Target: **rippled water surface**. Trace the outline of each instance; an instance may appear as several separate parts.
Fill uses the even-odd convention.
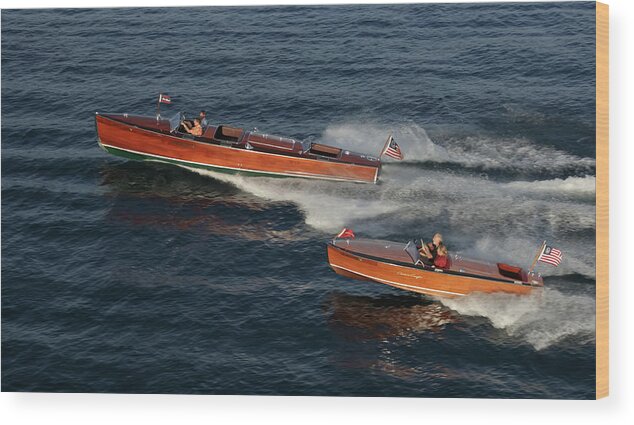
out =
[[[539,398],[594,398],[595,180],[594,3],[541,3],[296,7],[39,10],[2,10],[2,391],[23,391]],[[377,153],[390,130],[405,152],[406,162],[385,164],[380,185],[232,176],[151,163],[131,162],[107,155],[97,147],[93,112],[153,113],[158,92],[172,94],[171,111],[208,109],[211,120]],[[325,242],[344,225],[360,236],[402,241],[442,231],[452,252],[527,265],[543,238],[565,251],[565,260],[558,269],[540,265],[547,287],[542,296],[476,295],[444,302],[371,283],[338,277],[327,265]]]

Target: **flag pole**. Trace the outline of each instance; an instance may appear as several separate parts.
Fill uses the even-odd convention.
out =
[[[392,132],[390,132],[386,141],[381,151],[380,150],[379,159],[380,159],[384,153],[388,144],[389,143],[392,136]]]
[[[160,105],[162,96],[162,92],[161,94],[160,92],[157,104],[157,121],[159,120],[160,116]]]
[[[546,240],[545,242],[544,240],[540,247],[535,256],[531,266],[529,269],[527,274],[531,274],[533,271],[534,267],[535,267],[539,257],[543,251],[544,248],[546,244]]]

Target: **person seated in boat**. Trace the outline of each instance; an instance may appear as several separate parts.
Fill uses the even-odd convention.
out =
[[[203,132],[200,119],[199,118],[195,118],[193,124],[193,126],[189,127],[188,125],[184,123],[183,126],[186,132],[195,136],[202,136]]]
[[[194,120],[188,119],[184,119],[181,124],[181,127],[182,131],[187,131],[188,129],[192,129],[194,126]],[[206,119],[206,111],[202,110],[201,110],[198,117],[200,124],[203,129],[208,125],[208,123]]]
[[[444,268],[448,267],[449,262],[448,259],[448,251],[445,245],[441,243],[440,244],[437,248],[436,253],[436,255],[433,261],[434,266],[440,268]]]
[[[186,132],[190,129],[193,128],[193,124],[194,124],[193,120],[189,119],[182,119],[181,123],[180,121],[179,129],[177,129],[181,132]]]
[[[439,233],[435,233],[432,238],[432,243],[425,244],[421,239],[422,246],[419,251],[421,255],[421,260],[427,265],[433,265],[438,252],[438,249],[443,243],[442,235]]]
[[[207,120],[206,119],[206,112],[205,110],[201,110],[199,116],[200,121],[201,125],[203,128],[207,126],[208,124]]]

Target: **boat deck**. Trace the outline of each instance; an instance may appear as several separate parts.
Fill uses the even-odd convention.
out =
[[[413,261],[409,254],[405,251],[406,244],[382,240],[360,239],[338,239],[333,241],[333,245],[342,249],[365,256],[387,261],[401,263],[420,268],[430,268],[420,265],[414,266]],[[449,266],[443,270],[461,274],[472,275],[514,282],[521,279],[514,279],[500,273],[497,263],[487,262],[487,261],[463,257],[449,252],[450,263]],[[526,281],[526,273],[522,272],[522,280]]]
[[[96,114],[101,117],[150,131],[170,135],[184,140],[210,144],[222,144],[237,149],[250,149],[285,156],[311,159],[328,162],[337,162],[379,168],[381,163],[379,158],[373,156],[355,152],[332,146],[315,143],[303,143],[295,139],[266,134],[223,125],[209,125],[205,127],[201,136],[194,136],[180,131],[178,127],[173,129],[169,119],[127,114],[103,114]]]
[[[99,146],[111,154],[135,160],[156,161],[219,172],[257,176],[306,178],[361,183],[377,183],[382,165],[379,158],[353,152],[340,148],[264,134],[226,126],[208,126],[201,137],[179,132],[183,114],[177,114],[169,120],[158,117],[148,117],[126,114],[108,114],[96,113],[95,120]]]

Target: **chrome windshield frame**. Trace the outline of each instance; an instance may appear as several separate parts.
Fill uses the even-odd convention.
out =
[[[176,114],[169,118],[168,117],[168,121],[170,125],[170,132],[175,132],[179,127],[184,118],[184,114],[181,112],[177,112]]]

